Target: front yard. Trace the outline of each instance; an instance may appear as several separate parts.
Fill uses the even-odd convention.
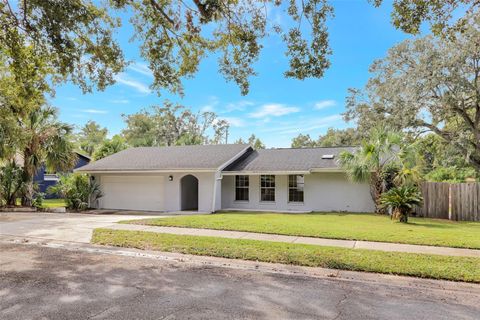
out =
[[[64,199],[45,199],[42,204],[42,208],[53,208],[66,207],[66,204]]]
[[[337,269],[361,271],[421,277],[427,278],[474,282],[480,282],[480,258],[460,257],[452,257],[446,256],[353,249],[286,243],[198,236],[175,235],[141,231],[130,231],[106,229],[95,229],[92,238],[92,242],[97,244],[181,253],[258,261]]]
[[[319,213],[297,214],[263,213],[230,212],[205,215],[182,216],[122,222],[160,226],[168,226],[224,230],[232,230],[285,235],[304,236],[339,239],[375,241],[465,248],[480,249],[480,222],[457,222],[445,220],[420,218],[410,218],[408,225],[391,221],[388,216],[371,214],[339,213]]]

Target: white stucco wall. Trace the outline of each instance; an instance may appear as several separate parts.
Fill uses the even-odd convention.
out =
[[[134,174],[125,173],[107,174],[94,174],[95,179],[100,185],[102,188],[102,178],[109,175],[118,176],[129,176],[134,177],[140,181],[146,177],[159,176],[164,176],[164,180],[163,192],[159,189],[159,197],[163,197],[163,211],[181,211],[180,179],[184,176],[190,174],[196,177],[199,181],[198,190],[199,195],[198,202],[198,210],[202,212],[212,212],[214,188],[215,173],[211,172],[205,172],[203,173],[174,173],[156,174],[152,173]],[[220,180],[217,184],[217,195],[220,196],[216,200],[217,203],[215,207],[220,206],[221,200],[221,192],[219,191],[221,187],[221,183]],[[104,208],[104,204],[101,197],[98,202],[98,208]],[[167,177],[171,175],[173,176],[173,181],[169,181]],[[218,210],[219,208],[214,209]]]
[[[235,201],[234,188],[234,176],[223,176],[222,183],[222,209],[231,209],[266,210],[291,211],[337,211],[360,212],[373,212],[374,206],[369,190],[368,184],[360,184],[354,183],[348,180],[345,174],[341,173],[314,173],[305,175],[304,203],[288,203],[288,175],[277,175],[276,179],[275,202],[260,202],[260,195],[259,176],[250,176],[249,201]]]

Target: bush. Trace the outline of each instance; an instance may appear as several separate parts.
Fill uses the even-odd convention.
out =
[[[84,210],[90,207],[90,203],[95,201],[103,195],[98,184],[94,182],[90,182],[88,176],[83,174],[71,174],[60,176],[58,183],[54,186],[48,187],[48,194],[58,194],[64,198],[68,209],[77,210]]]
[[[478,179],[475,169],[471,168],[458,168],[453,166],[451,167],[440,167],[433,170],[426,174],[425,178],[427,181],[438,182],[443,182],[458,183],[465,182],[467,178],[471,178]]]
[[[37,208],[41,208],[42,207],[45,195],[45,193],[37,192],[39,193],[36,193],[34,198],[32,202],[32,205]]]
[[[380,199],[381,206],[384,208],[393,208],[392,219],[395,219],[405,223],[408,222],[408,217],[414,205],[418,205],[422,203],[423,199],[421,193],[417,187],[411,186],[402,186],[393,188],[382,195]]]
[[[11,162],[0,168],[0,205],[9,205],[13,206],[16,205],[16,200],[21,194],[24,185],[22,177],[23,171],[21,167],[17,166],[15,162]]]

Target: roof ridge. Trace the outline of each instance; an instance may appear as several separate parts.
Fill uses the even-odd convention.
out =
[[[356,146],[350,145],[348,146],[341,146],[323,147],[293,147],[289,148],[285,147],[277,148],[259,149],[254,149],[257,150],[295,150],[314,149],[324,149],[343,148],[355,148],[360,146]]]

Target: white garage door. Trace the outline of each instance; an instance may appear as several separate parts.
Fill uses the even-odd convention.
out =
[[[101,178],[102,191],[104,195],[100,200],[103,208],[108,209],[141,210],[156,211],[160,211],[164,210],[164,203],[163,199],[164,191],[164,176],[103,176]]]

